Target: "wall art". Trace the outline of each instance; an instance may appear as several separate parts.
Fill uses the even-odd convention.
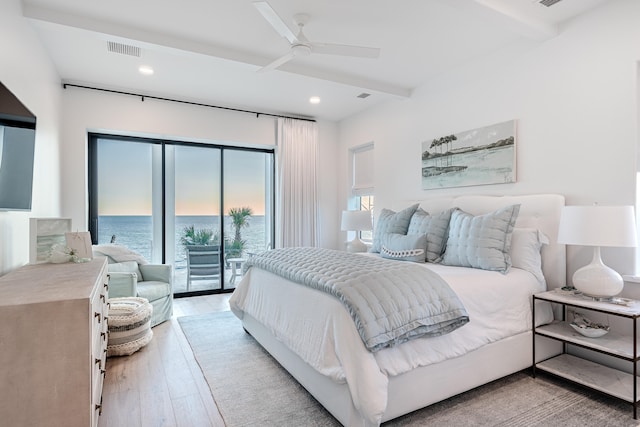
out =
[[[516,147],[516,121],[512,120],[488,126],[422,141],[422,186],[423,190],[442,188],[507,183],[512,183],[516,181],[515,159]]]
[[[52,246],[56,244],[66,245],[66,237],[64,233],[71,232],[72,220],[68,218],[30,218],[30,263],[34,264],[39,263],[48,262],[48,258],[50,254]]]

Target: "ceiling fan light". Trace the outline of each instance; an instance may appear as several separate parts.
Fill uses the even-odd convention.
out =
[[[307,45],[301,44],[296,44],[291,47],[292,54],[293,53],[295,57],[304,56],[309,56],[311,53],[311,47]]]

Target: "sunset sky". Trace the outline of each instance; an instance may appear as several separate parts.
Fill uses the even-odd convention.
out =
[[[151,215],[151,161],[152,145],[148,144],[124,141],[100,140],[99,147],[99,215]],[[220,166],[221,150],[205,147],[175,146],[176,168],[176,215],[215,215],[219,214],[220,186],[219,170]],[[250,206],[255,215],[264,215],[265,207],[265,174],[267,153],[225,149],[224,179],[225,183],[225,213],[232,207]]]

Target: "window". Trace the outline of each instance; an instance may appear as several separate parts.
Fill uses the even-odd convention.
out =
[[[374,202],[374,198],[373,194],[368,196],[362,196],[358,197],[358,206],[359,210],[367,210],[371,212],[372,218],[372,225],[373,223]],[[360,238],[363,242],[367,243],[371,243],[373,240],[373,233],[370,229],[369,231],[360,231]]]
[[[350,205],[357,210],[367,210],[371,212],[373,221],[374,195],[374,143],[368,143],[351,149],[352,168],[351,193],[351,201]],[[359,237],[363,242],[372,242],[372,231],[361,231]]]
[[[274,232],[273,198],[274,152],[268,149],[252,149],[211,144],[202,144],[105,135],[89,134],[89,228],[94,244],[116,243],[139,253],[152,263],[166,263],[174,266],[174,293],[186,295],[208,293],[232,290],[240,279],[242,264],[248,254],[272,247]],[[206,268],[195,264],[206,255]]]
[[[365,145],[357,147],[351,150],[352,164],[352,195],[355,196],[372,195],[374,188],[374,171],[373,142]]]

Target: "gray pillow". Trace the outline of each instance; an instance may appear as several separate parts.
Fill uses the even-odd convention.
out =
[[[407,235],[417,235],[426,234],[427,238],[427,242],[426,261],[430,262],[434,262],[440,258],[445,248],[449,224],[453,209],[449,209],[436,215],[431,215],[420,208],[413,214],[408,228]]]
[[[413,236],[389,233],[384,236],[383,239],[380,253],[383,258],[405,261],[420,262],[425,262],[425,255],[427,244],[427,235],[413,235]]]
[[[397,213],[391,210],[386,209],[382,209],[376,221],[374,229],[372,248],[371,247],[370,252],[380,252],[383,235],[390,233],[406,235],[410,220],[412,216],[417,209],[419,205],[415,204]]]
[[[520,208],[519,204],[506,207],[489,214],[475,216],[458,209],[452,213],[446,247],[441,263],[445,265],[468,267],[507,273],[511,266],[510,250],[512,233]]]

